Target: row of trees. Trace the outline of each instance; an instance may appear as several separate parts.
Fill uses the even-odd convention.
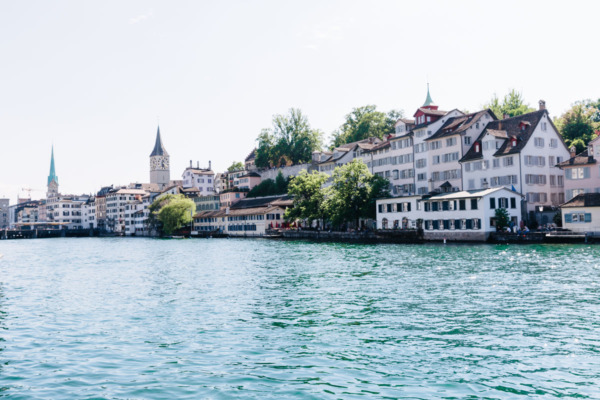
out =
[[[285,216],[288,221],[305,220],[311,223],[316,220],[330,221],[335,226],[340,226],[344,224],[353,224],[358,227],[360,218],[375,218],[377,199],[388,195],[388,181],[376,175],[371,174],[362,160],[356,159],[351,162],[336,168],[333,172],[331,186],[323,187],[329,178],[327,174],[316,171],[310,173],[303,171],[290,181],[288,192],[294,199],[294,207],[287,210]]]

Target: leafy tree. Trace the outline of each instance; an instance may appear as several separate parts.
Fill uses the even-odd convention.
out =
[[[311,128],[307,117],[298,109],[291,108],[288,115],[275,115],[273,118],[273,127],[270,129],[264,129],[257,139],[258,143],[255,162],[258,167],[264,168],[274,166],[282,166],[290,164],[300,164],[311,160],[313,151],[321,149],[322,141],[322,132]]]
[[[325,192],[322,188],[328,178],[327,174],[321,172],[315,171],[309,174],[306,170],[302,170],[299,174],[290,181],[288,193],[293,196],[294,207],[287,209],[285,215],[286,220],[291,221],[298,219],[308,220],[309,224],[313,221],[324,218],[325,211],[324,207],[325,197]]]
[[[180,228],[190,224],[192,220],[192,216],[195,210],[195,203],[191,200],[180,194],[176,195],[167,194],[156,199],[149,207],[150,214],[147,223],[150,227],[158,230],[168,235]]]
[[[568,147],[575,146],[578,153],[584,150],[589,142],[600,133],[600,99],[595,102],[588,100],[579,101],[573,104],[571,108],[564,113],[560,118],[554,120],[557,127]]]
[[[488,104],[484,105],[483,108],[488,108],[493,111],[497,118],[502,119],[506,113],[510,117],[512,117],[536,111],[523,101],[522,94],[513,89],[506,95],[505,95],[502,101],[494,94],[494,95]]]
[[[373,198],[379,196],[383,191],[383,187],[386,186],[386,180],[375,179],[361,159],[355,159],[348,163],[333,170],[333,184],[327,191],[327,199],[325,203],[327,214],[329,218],[335,225],[339,225],[345,222],[355,222],[357,227],[360,218],[369,218],[374,210],[373,203]]]
[[[275,188],[276,194],[282,194],[287,193],[289,181],[285,179],[281,170],[279,170],[275,180]]]
[[[188,225],[192,222],[192,217],[196,207],[194,202],[182,195],[176,195],[176,197],[163,206],[158,213],[158,218],[161,222],[163,232],[168,235],[172,234],[176,230]]]
[[[371,189],[369,195],[368,200],[362,213],[361,217],[365,218],[376,219],[376,203],[377,199],[384,198],[389,196],[390,181],[378,175],[373,175],[370,181],[370,187]]]
[[[245,167],[243,163],[238,161],[236,162],[234,161],[227,169],[228,172],[240,171],[245,169]]]
[[[504,228],[508,227],[510,222],[510,216],[506,208],[498,208],[496,209],[495,210],[495,214],[496,226],[497,230],[504,230]]]
[[[389,111],[387,114],[376,110],[376,105],[368,105],[355,108],[345,116],[346,120],[338,130],[333,135],[333,148],[343,144],[362,140],[371,137],[383,138],[389,134],[394,133],[394,126],[397,120],[403,116],[402,111],[396,110]]]

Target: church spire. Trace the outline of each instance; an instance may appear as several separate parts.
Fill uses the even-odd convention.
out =
[[[160,132],[160,128],[158,125],[156,140],[154,148],[150,156],[150,157],[155,156],[168,156],[168,154],[163,145],[161,139]]]
[[[53,181],[57,183],[58,185],[58,179],[55,172],[55,166],[53,150],[53,144],[52,146],[51,157],[50,172],[48,178],[48,184],[49,184]]]
[[[426,100],[423,106],[424,107],[430,106],[434,104],[434,103],[430,95],[429,87],[429,83],[427,83],[427,95]]]

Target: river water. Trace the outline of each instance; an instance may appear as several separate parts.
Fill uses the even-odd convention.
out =
[[[233,239],[170,240],[107,238],[0,241],[0,280],[0,397],[17,399],[228,399],[541,398],[600,398],[600,247],[581,245],[492,246],[488,245],[361,245]]]

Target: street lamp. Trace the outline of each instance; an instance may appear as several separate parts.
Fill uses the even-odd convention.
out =
[[[538,206],[539,214],[540,212],[539,225],[539,229],[541,229],[542,221],[542,214],[544,210],[544,206],[543,205],[539,205],[541,206]]]

